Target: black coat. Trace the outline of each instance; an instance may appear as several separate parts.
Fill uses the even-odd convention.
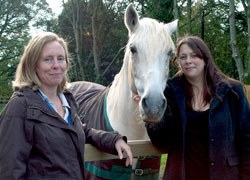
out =
[[[62,180],[84,180],[84,144],[89,143],[100,148],[105,151],[113,154],[117,154],[115,147],[115,143],[118,138],[122,138],[118,133],[109,133],[102,131],[88,128],[80,122],[77,111],[77,106],[72,95],[68,92],[64,93],[71,109],[72,126],[69,126],[55,111],[51,110],[47,104],[42,99],[42,98],[30,89],[27,88],[15,93],[7,105],[0,117],[0,179],[7,180],[27,180],[49,179]]]
[[[231,85],[223,84],[216,90],[221,98],[213,97],[209,111],[208,129],[209,153],[209,179],[214,180],[238,180],[242,179],[246,180],[250,180],[250,106],[243,89],[243,85],[237,84]],[[177,77],[169,80],[165,91],[165,95],[168,102],[168,106],[163,119],[159,124],[146,124],[150,138],[155,145],[168,148],[168,158],[164,178],[166,180],[185,180],[185,170],[184,163],[186,119],[186,113],[185,92],[183,84],[180,79]]]

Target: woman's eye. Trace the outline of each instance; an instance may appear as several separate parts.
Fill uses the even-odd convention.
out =
[[[185,60],[186,58],[186,56],[180,56],[179,59],[181,60]]]
[[[172,57],[174,55],[173,50],[171,50],[168,52],[168,56]]]
[[[189,55],[193,58],[194,58],[198,57],[196,53]]]
[[[60,61],[64,61],[66,59],[63,57],[58,57],[59,62]]]
[[[44,61],[48,63],[50,63],[52,59],[50,58],[45,58]]]
[[[173,53],[169,52],[168,51],[168,55],[167,53],[168,57],[172,58],[173,57]]]

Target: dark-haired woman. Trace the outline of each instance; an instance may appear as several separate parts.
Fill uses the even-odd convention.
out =
[[[156,124],[150,123],[146,124],[147,130],[153,144],[157,146],[167,148],[168,152],[168,157],[163,180],[243,180],[250,179],[250,106],[245,93],[244,87],[240,82],[228,77],[221,72],[216,65],[209,49],[203,40],[196,36],[185,36],[177,41],[177,48],[174,63],[179,69],[177,73],[172,79],[168,80],[165,95],[167,99],[168,106],[162,121]]]

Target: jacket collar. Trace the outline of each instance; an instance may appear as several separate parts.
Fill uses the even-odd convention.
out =
[[[41,97],[30,88],[23,88],[19,90],[14,92],[13,96],[24,96],[26,102],[28,107],[27,114],[28,116],[32,114],[33,118],[44,122],[61,128],[72,129],[55,111],[51,109]],[[77,105],[72,95],[69,91],[68,92],[67,90],[63,92],[71,108],[71,115],[72,123],[74,124],[75,119],[77,115],[76,110],[77,112]],[[38,109],[51,117],[54,117],[55,120],[54,121],[48,120],[51,118],[39,118],[40,115],[41,114],[36,111],[34,111]]]
[[[210,109],[214,109],[216,107],[222,102],[223,102],[226,97],[226,96],[231,89],[233,87],[230,84],[226,83],[222,83],[217,87],[216,92],[217,95],[213,97],[210,107]]]
[[[179,107],[184,110],[185,106],[185,102],[184,101],[182,102],[178,101],[181,99],[185,99],[185,90],[181,77],[174,77],[171,79],[169,79],[168,84],[174,90],[176,98],[177,98]],[[216,92],[217,95],[213,97],[212,96],[212,101],[210,107],[210,109],[213,109],[219,105],[225,98],[227,94],[230,90],[232,87],[229,83],[223,82],[217,87]]]

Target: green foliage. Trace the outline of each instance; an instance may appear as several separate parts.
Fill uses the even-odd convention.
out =
[[[1,16],[0,25],[0,69],[1,67],[0,76],[0,84],[1,82],[0,90],[0,94],[7,95],[11,94],[12,90],[11,89],[11,82],[14,78],[14,74],[21,55],[22,55],[24,47],[28,41],[30,37],[30,26],[31,22],[41,22],[45,20],[44,16],[45,12],[49,16],[49,12],[45,0],[18,0],[12,1],[0,0],[0,18]]]
[[[141,13],[144,13],[143,16],[150,17],[157,19],[159,21],[167,23],[173,20],[174,19],[173,6],[173,0],[150,0],[152,1],[147,1],[149,2],[145,5],[144,12]]]
[[[120,70],[125,50],[121,50],[126,44],[128,37],[127,30],[124,25],[123,18],[125,9],[129,2],[133,2],[140,15],[144,17],[151,17],[163,22],[169,22],[173,20],[173,0],[150,0],[152,1],[139,0],[111,1],[113,0],[101,1],[96,1],[92,0],[88,1],[79,1],[80,17],[79,27],[82,33],[80,41],[82,44],[80,48],[81,57],[80,62],[77,61],[76,44],[72,20],[74,11],[72,3],[78,0],[67,1],[62,12],[58,18],[54,18],[45,0],[18,0],[12,1],[0,0],[1,5],[0,10],[0,16],[2,17],[0,21],[0,80],[0,93],[8,94],[12,92],[11,87],[11,82],[14,78],[16,67],[25,46],[30,38],[30,26],[48,31],[53,31],[57,33],[67,40],[72,60],[71,62],[72,66],[69,75],[71,81],[82,80],[79,68],[79,63],[83,66],[85,71],[84,78],[88,81],[97,81],[102,84],[107,85],[113,80],[115,74]],[[217,65],[225,74],[238,79],[238,74],[234,59],[232,58],[228,14],[228,2],[224,1],[191,1],[191,31],[187,32],[187,16],[188,8],[185,0],[178,1],[179,33],[182,36],[188,33],[201,36],[207,43],[211,50]],[[246,70],[250,60],[247,56],[248,35],[247,30],[247,17],[244,11],[237,9],[236,14],[237,45],[245,68]],[[92,21],[96,2],[102,2],[97,8],[96,19],[98,53],[100,60],[101,79],[96,79],[93,51],[93,44]],[[171,65],[171,67],[171,76],[177,71]],[[243,81],[250,83],[248,74]],[[243,2],[237,0],[235,4]]]
[[[5,104],[0,104],[0,114],[4,108]]]
[[[191,27],[191,32],[188,34],[197,35],[203,38],[208,45],[217,64],[220,69],[227,75],[234,78],[239,79],[237,69],[235,64],[235,60],[232,58],[232,54],[230,40],[230,35],[228,13],[229,8],[227,2],[219,1],[206,1],[208,2],[201,1],[201,2],[192,4]],[[248,36],[247,33],[246,17],[243,12],[238,12],[237,10],[236,15],[237,43],[239,49],[243,59],[243,60],[246,65],[248,60],[246,56]],[[187,19],[186,16],[187,11],[185,6],[183,7],[179,7],[179,18],[180,35],[182,36],[186,34]]]
[[[123,2],[118,3],[113,1],[105,1],[105,4],[101,4],[97,7],[94,6],[97,1],[89,1],[89,3],[84,2],[80,1],[81,11],[81,24],[83,32],[82,40],[83,44],[80,48],[81,48],[82,56],[81,62],[77,61],[77,56],[75,51],[76,47],[74,32],[71,22],[72,16],[72,7],[71,1],[69,1],[61,14],[58,19],[59,24],[59,28],[58,30],[62,36],[66,38],[69,43],[69,48],[71,55],[72,60],[71,62],[72,66],[69,72],[70,80],[73,81],[80,80],[79,69],[79,63],[84,67],[85,73],[84,80],[100,83],[106,85],[110,83],[113,79],[114,74],[116,74],[120,68],[122,61],[123,53],[117,54],[122,47],[126,44],[127,38],[127,32],[123,22],[123,13],[126,7]],[[101,79],[96,78],[94,61],[93,52],[93,32],[92,21],[93,13],[95,13],[96,8],[97,8],[96,21],[95,25],[95,29],[98,30],[96,36],[99,53],[100,63],[100,67],[102,75]]]
[[[98,10],[97,18],[99,19],[99,23],[105,22],[106,26],[100,30],[99,34],[106,35],[100,38],[99,45],[103,46],[100,55],[101,63],[100,61],[101,70],[104,74],[102,83],[106,84],[112,81],[114,75],[119,71],[122,61],[123,54],[121,52],[116,61],[112,61],[119,49],[125,45],[127,37],[127,33],[123,23],[123,14],[125,7],[129,2],[133,2],[140,14],[144,17],[151,17],[163,22],[170,22],[173,18],[173,0],[153,0],[151,1],[129,1],[119,6],[120,2],[116,4],[110,4],[111,1],[105,1],[104,7],[113,7],[109,9],[103,7]],[[223,2],[208,1],[210,2],[192,3],[191,20],[191,30],[190,34],[198,35],[204,38],[211,50],[217,64],[222,71],[226,74],[237,79],[238,75],[234,60],[231,55],[230,36],[228,18],[228,4]],[[94,10],[93,5],[94,1],[88,1],[90,2],[84,5],[89,8],[82,8],[85,13],[83,15],[83,20],[84,28],[88,36],[84,36],[84,49],[85,53],[82,62],[86,70],[86,80],[95,81],[94,66],[92,52],[93,39],[91,32],[91,16]],[[246,52],[246,46],[243,44],[246,43],[246,27],[244,25],[246,18],[242,12],[238,12],[236,17],[237,19],[237,29],[240,31],[245,33],[238,33],[240,51],[242,52]],[[187,1],[179,1],[179,31],[181,36],[186,35],[187,19],[187,8],[185,2]],[[73,37],[72,30],[67,32],[62,29],[67,37]],[[171,76],[176,71],[171,65]],[[74,50],[74,43],[70,43],[70,49]],[[73,56],[74,65],[77,65]],[[72,74],[77,75],[74,71],[71,71]],[[106,17],[105,21],[101,20]],[[60,26],[65,28],[65,25]]]

